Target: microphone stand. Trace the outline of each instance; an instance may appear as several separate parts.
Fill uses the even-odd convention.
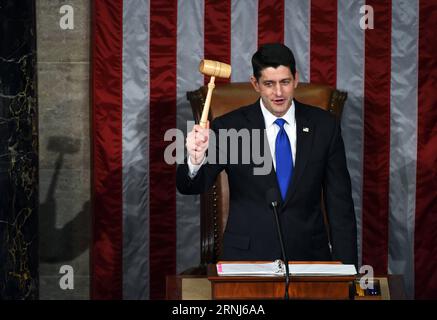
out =
[[[272,205],[274,213],[278,234],[279,239],[282,253],[283,260],[285,265],[285,293],[284,298],[285,300],[289,300],[289,294],[288,292],[290,279],[289,276],[289,269],[288,260],[285,252],[284,243],[282,237],[282,232],[280,226],[277,209],[278,204],[277,201],[272,201],[271,205]]]

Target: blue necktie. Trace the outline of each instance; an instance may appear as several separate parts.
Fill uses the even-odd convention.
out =
[[[279,118],[274,121],[279,127],[280,129],[277,135],[275,145],[276,167],[276,171],[277,179],[280,189],[283,201],[285,199],[286,195],[289,184],[292,177],[293,171],[293,163],[291,147],[289,139],[287,134],[284,128],[285,120],[281,118]]]

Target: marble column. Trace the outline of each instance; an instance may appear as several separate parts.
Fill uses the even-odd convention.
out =
[[[33,0],[10,1],[2,0],[0,4],[0,185],[0,299],[38,299],[38,291],[38,169],[37,104],[36,96],[35,37],[35,4]]]

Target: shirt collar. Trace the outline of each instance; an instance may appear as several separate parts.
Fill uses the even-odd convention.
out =
[[[262,100],[262,98],[260,98],[260,104],[262,113],[264,118],[266,129],[273,125],[275,121],[278,117],[277,117],[270,112],[265,106]],[[292,124],[294,123],[294,113],[295,109],[294,98],[290,107],[286,113],[280,118],[282,118],[287,121],[287,123],[291,125]]]

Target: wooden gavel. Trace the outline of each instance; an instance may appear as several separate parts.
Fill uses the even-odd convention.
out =
[[[202,60],[199,65],[199,70],[202,74],[212,76],[208,84],[208,90],[207,95],[199,124],[202,128],[206,128],[211,99],[212,93],[215,86],[215,77],[225,78],[229,78],[231,74],[231,65],[220,62],[211,60]]]

